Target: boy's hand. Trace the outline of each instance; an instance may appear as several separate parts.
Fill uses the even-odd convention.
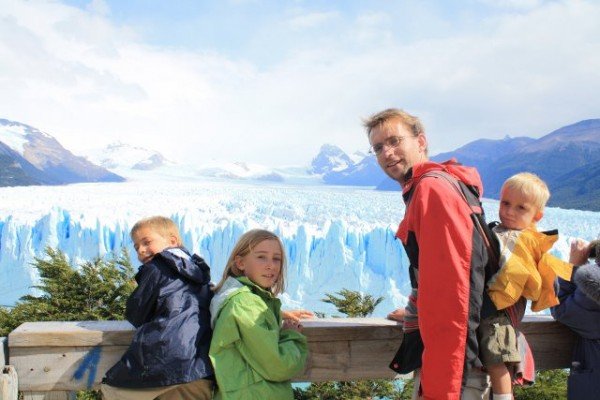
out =
[[[299,323],[301,319],[310,319],[315,317],[315,316],[312,312],[305,310],[293,310],[289,311],[282,311],[281,313],[283,321],[288,320],[295,322],[295,323]]]
[[[590,252],[590,248],[589,243],[581,239],[577,239],[571,242],[571,246],[569,260],[570,263],[576,266],[582,265],[586,263]]]
[[[284,319],[282,325],[282,330],[293,330],[299,332],[301,332],[302,328],[302,326],[298,321],[294,321],[290,319]]]

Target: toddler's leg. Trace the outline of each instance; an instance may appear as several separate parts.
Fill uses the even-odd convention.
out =
[[[509,372],[505,364],[501,363],[502,364],[494,364],[486,367],[490,376],[492,386],[493,398],[496,400],[512,400],[512,380]]]

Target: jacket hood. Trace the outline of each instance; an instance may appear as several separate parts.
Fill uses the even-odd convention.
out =
[[[589,263],[578,268],[575,274],[574,281],[578,288],[591,300],[600,306],[600,266],[594,263]]]
[[[424,174],[431,171],[443,171],[453,176],[467,185],[474,186],[478,191],[480,197],[483,197],[483,185],[478,171],[473,167],[469,167],[458,163],[456,159],[452,158],[453,159],[440,163],[429,161],[413,165],[413,167],[411,183],[407,185],[403,188],[403,192],[410,190],[413,182],[418,180]]]
[[[188,251],[184,248],[179,247],[175,248],[169,248],[156,255],[155,257],[161,257],[164,261],[166,265],[175,271],[180,275],[195,282],[202,284],[208,283],[210,280],[210,269],[209,267],[202,258],[196,255],[190,255]]]
[[[226,301],[231,295],[239,290],[245,286],[236,279],[232,277],[228,277],[218,292],[215,293],[212,299],[210,304],[211,326],[213,329],[220,310]]]

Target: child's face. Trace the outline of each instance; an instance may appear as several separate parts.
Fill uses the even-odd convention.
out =
[[[139,228],[132,236],[135,250],[136,250],[139,262],[145,263],[151,260],[154,255],[161,252],[168,247],[173,247],[177,245],[177,240],[174,236],[166,237],[162,235],[150,226]]]
[[[503,189],[501,195],[499,213],[500,221],[505,228],[519,230],[527,228],[536,222],[540,220],[543,214],[537,208],[532,201],[528,197],[517,191],[512,189]]]
[[[269,289],[275,285],[279,277],[282,265],[282,251],[278,241],[269,239],[261,241],[252,251],[243,257],[239,256],[235,257],[235,262],[238,269],[242,271],[244,275],[256,284],[264,289]]]

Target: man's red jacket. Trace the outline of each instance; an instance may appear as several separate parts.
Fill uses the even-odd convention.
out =
[[[420,332],[424,345],[424,352],[422,356],[421,387],[424,399],[460,399],[464,376],[467,369],[476,365],[478,350],[476,331],[478,325],[484,287],[484,270],[487,254],[484,244],[471,219],[471,209],[453,184],[443,178],[434,176],[422,177],[426,173],[432,171],[444,171],[468,185],[474,186],[482,195],[482,183],[479,175],[474,168],[462,166],[452,160],[444,163],[424,162],[413,166],[412,175],[403,186],[403,194],[407,208],[396,235],[404,244],[413,272],[419,279],[413,279],[413,285],[418,285],[418,295],[417,306]]]

